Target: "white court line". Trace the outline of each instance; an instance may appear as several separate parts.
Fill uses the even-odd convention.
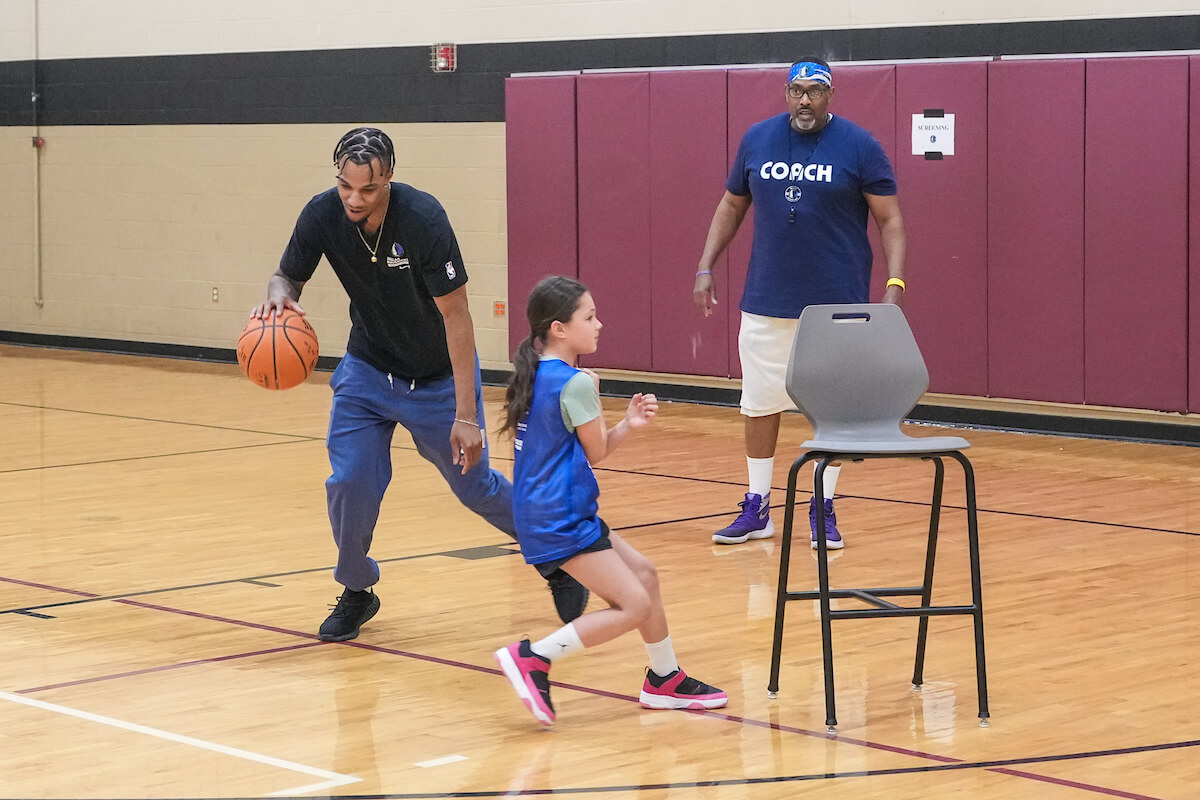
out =
[[[325,779],[320,783],[270,793],[266,796],[298,794],[333,788],[360,781],[359,777],[340,774],[273,757],[213,743],[191,737],[104,716],[1,691],[0,699],[82,719],[166,740],[308,775]]]
[[[430,768],[463,761],[468,760],[468,757],[458,754],[456,754],[420,762],[415,762],[414,765],[421,768]]]

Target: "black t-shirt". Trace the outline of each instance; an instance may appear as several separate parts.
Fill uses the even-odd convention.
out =
[[[445,211],[436,198],[405,184],[392,182],[389,206],[381,229],[375,264],[370,261],[374,236],[365,241],[347,217],[335,187],[312,198],[301,213],[280,263],[280,271],[295,282],[309,281],[323,254],[329,261],[350,298],[351,329],[346,350],[379,369],[405,379],[422,379],[452,375],[443,319],[433,299],[448,294],[468,282],[459,247]]]

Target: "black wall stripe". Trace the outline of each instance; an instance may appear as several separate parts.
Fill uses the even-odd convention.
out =
[[[505,78],[512,73],[588,69],[790,62],[802,54],[816,54],[835,61],[1192,49],[1200,45],[1200,14],[1165,17],[960,25],[464,45],[459,47],[459,72],[435,74],[428,69],[428,47],[50,60],[0,63],[0,125],[31,125],[35,119],[31,97],[35,65],[39,71],[40,102],[37,121],[43,125],[277,123],[503,121]]]

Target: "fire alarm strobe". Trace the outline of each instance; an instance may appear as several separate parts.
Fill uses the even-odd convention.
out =
[[[430,55],[430,64],[432,72],[452,72],[456,71],[457,65],[457,45],[448,43],[439,43],[431,46]]]

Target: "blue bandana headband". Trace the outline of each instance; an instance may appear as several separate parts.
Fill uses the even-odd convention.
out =
[[[832,86],[831,71],[827,68],[814,62],[799,62],[792,67],[789,73],[788,84],[798,79],[805,79],[814,81],[828,86]]]

